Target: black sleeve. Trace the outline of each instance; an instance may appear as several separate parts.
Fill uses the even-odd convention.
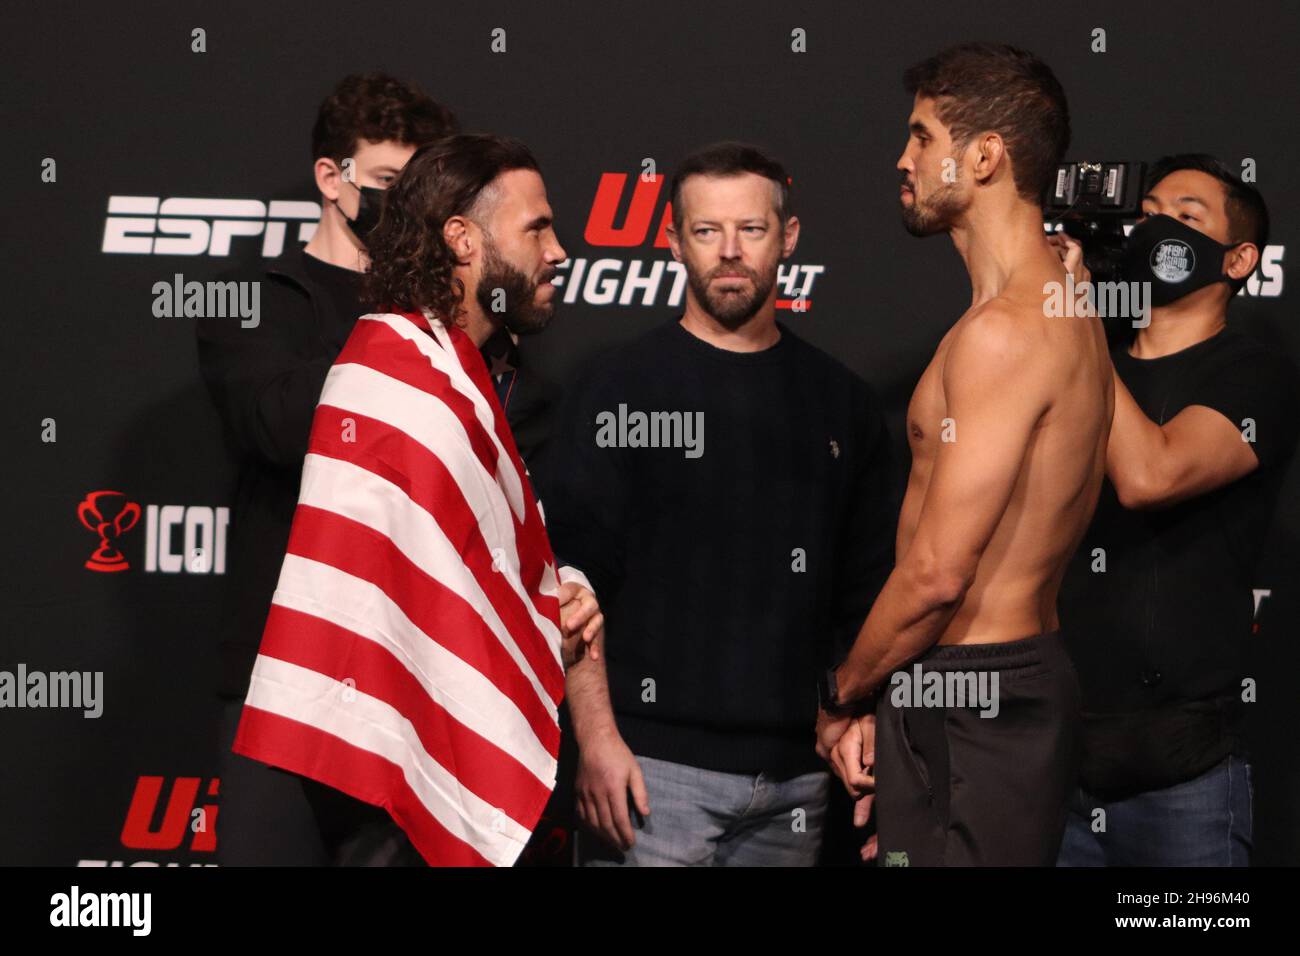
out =
[[[1293,365],[1279,354],[1258,347],[1225,359],[1199,381],[1189,404],[1205,406],[1221,413],[1246,437],[1246,427],[1253,422],[1253,448],[1262,469],[1285,463],[1297,443],[1297,417],[1300,413],[1300,393],[1297,388],[1298,373]]]
[[[242,453],[251,453],[276,466],[300,465],[306,453],[312,420],[333,356],[324,353],[318,338],[314,309],[307,295],[281,281],[262,276],[259,324],[244,328],[239,318],[202,318],[197,323],[199,368],[220,414]]]
[[[617,447],[601,448],[596,443],[597,426],[596,419],[601,410],[616,407],[606,396],[607,374],[603,371],[597,376],[588,376],[578,387],[570,389],[554,419],[554,429],[538,469],[538,487],[550,542],[559,564],[573,566],[587,575],[599,600],[606,608],[623,580],[627,511],[627,484],[623,451]]]
[[[836,662],[848,653],[872,605],[893,568],[898,509],[894,488],[892,447],[888,429],[874,394],[863,384],[857,412],[858,446],[844,532],[841,536],[835,581],[835,596],[833,622]]]

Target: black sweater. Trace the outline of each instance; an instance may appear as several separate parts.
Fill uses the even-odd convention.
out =
[[[540,489],[556,556],[588,574],[606,613],[607,662],[612,700],[620,732],[635,754],[726,772],[787,774],[824,768],[814,753],[817,674],[848,649],[892,565],[896,503],[890,484],[888,432],[872,392],[856,375],[782,326],[779,343],[755,354],[715,349],[673,321],[612,352],[564,405]],[[607,447],[621,432],[625,446],[651,437],[635,432],[636,412],[680,412],[703,424],[703,443],[695,450],[682,447]]]

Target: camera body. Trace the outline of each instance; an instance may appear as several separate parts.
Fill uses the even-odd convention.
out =
[[[1044,207],[1045,219],[1050,222],[1061,221],[1064,233],[1080,242],[1085,262],[1095,281],[1122,281],[1122,258],[1125,239],[1123,223],[1137,218],[1141,213],[1141,202],[1146,174],[1146,164],[1139,162],[1098,162],[1080,161],[1058,165],[1055,180]]]

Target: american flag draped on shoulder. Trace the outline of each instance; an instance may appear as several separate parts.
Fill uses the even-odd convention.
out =
[[[564,694],[555,562],[525,471],[483,361],[463,331],[417,313],[363,315],[327,378],[314,419],[288,548],[254,668],[234,748],[235,752],[307,776],[387,811],[432,865],[510,865],[518,858],[554,787],[559,739],[557,708]]]

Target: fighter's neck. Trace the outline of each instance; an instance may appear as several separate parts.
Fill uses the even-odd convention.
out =
[[[1060,260],[1046,242],[1041,212],[1029,203],[1017,202],[995,210],[971,211],[949,231],[953,242],[965,263],[972,285],[972,308],[1002,294],[1017,275],[1031,269],[1049,269]]]
[[[467,293],[460,304],[461,310],[457,318],[461,327],[474,343],[477,348],[481,348],[496,332],[498,324],[489,319],[479,303],[476,294],[471,294],[469,275],[460,275]]]

